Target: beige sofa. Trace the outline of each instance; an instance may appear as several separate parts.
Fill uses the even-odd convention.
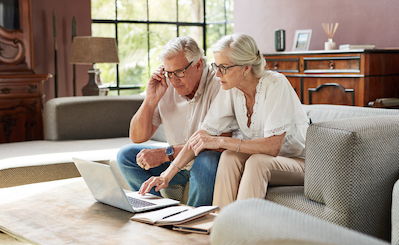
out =
[[[268,240],[279,239],[302,239],[329,244],[385,244],[357,232],[359,232],[388,241],[391,239],[391,222],[392,224],[392,244],[398,244],[398,225],[399,163],[399,110],[388,110],[378,111],[374,109],[367,108],[328,106],[321,112],[314,113],[313,109],[307,113],[314,122],[307,130],[304,186],[278,186],[270,187],[264,201],[259,200],[238,202],[227,207],[221,214],[216,223],[213,238],[214,244],[262,244]],[[327,118],[327,114],[342,119],[323,122],[319,120]],[[378,116],[378,113],[388,113],[394,116]],[[394,198],[392,194],[395,182],[397,182]],[[349,233],[344,227],[358,231]],[[311,215],[297,214],[294,210]],[[357,117],[369,113],[368,117]],[[341,118],[348,114],[351,118]],[[325,116],[319,117],[324,112]]]
[[[394,165],[391,161],[397,157],[397,141],[399,133],[393,136],[389,133],[398,131],[397,119],[387,120],[379,116],[399,115],[399,110],[394,110],[328,105],[304,105],[305,110],[314,124],[309,128],[306,149],[305,186],[283,187],[270,188],[267,199],[377,237],[388,239],[387,227],[389,223],[390,188],[398,177],[397,160]],[[45,105],[44,118],[45,140],[4,144],[0,148],[0,187],[10,186],[80,176],[72,162],[72,156],[97,161],[111,161],[121,146],[130,142],[127,136],[130,119],[142,103],[143,98],[138,96],[128,97],[81,97],[59,98],[48,101]],[[161,128],[147,144],[166,146]],[[168,196],[179,199],[183,194],[184,187],[173,188],[173,194]],[[360,217],[366,212],[375,215],[369,215],[366,223]],[[375,158],[367,157],[372,149],[376,152]],[[348,191],[357,192],[353,196]],[[363,146],[369,149],[362,151]],[[371,178],[373,185],[368,184]],[[366,207],[358,209],[359,205]],[[116,171],[115,165],[110,162]]]
[[[130,143],[128,136],[129,124],[131,118],[143,101],[143,96],[124,96],[116,97],[94,96],[92,97],[66,97],[49,100],[44,106],[44,140],[0,144],[0,187],[5,187],[74,177],[80,176],[72,161],[72,157],[76,157],[96,161],[109,161],[114,159],[119,148],[124,145]],[[162,146],[166,145],[160,130],[147,144]]]

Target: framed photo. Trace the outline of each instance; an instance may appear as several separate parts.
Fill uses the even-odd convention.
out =
[[[294,40],[292,51],[305,51],[309,49],[310,42],[312,31],[313,30],[309,29],[307,30],[296,30]]]

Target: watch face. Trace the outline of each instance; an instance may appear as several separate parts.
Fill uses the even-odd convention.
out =
[[[174,153],[174,151],[173,146],[170,146],[166,148],[166,155],[173,155]]]

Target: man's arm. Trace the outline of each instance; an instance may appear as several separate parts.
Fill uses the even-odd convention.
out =
[[[129,137],[133,142],[137,143],[141,143],[146,141],[150,139],[155,132],[157,128],[152,123],[154,112],[159,102],[165,93],[168,87],[164,73],[163,67],[159,67],[157,71],[154,72],[149,80],[146,92],[146,96],[143,103],[133,117],[130,123]]]
[[[148,102],[147,97],[143,103],[133,117],[130,122],[130,126],[129,135],[130,139],[135,143],[141,143],[146,141],[150,139],[155,132],[158,127],[153,125],[152,121],[154,112],[157,105],[152,104],[154,103]]]
[[[167,156],[165,152],[166,148],[157,148],[155,149],[144,149],[139,152],[136,157],[136,161],[139,166],[147,170],[153,168],[157,167],[166,162],[170,161],[169,157]],[[173,148],[174,148],[174,152],[173,157],[174,159],[178,156],[179,152],[183,149],[184,145],[174,145]]]

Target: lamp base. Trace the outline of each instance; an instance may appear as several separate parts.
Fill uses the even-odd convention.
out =
[[[96,73],[94,69],[91,69],[88,71],[89,77],[88,83],[82,88],[82,95],[85,96],[98,96],[99,94],[99,88],[95,80],[95,77]]]

